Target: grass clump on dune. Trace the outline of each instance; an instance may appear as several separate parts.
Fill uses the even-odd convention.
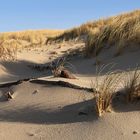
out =
[[[103,114],[103,113],[107,112],[111,112],[112,110],[112,101],[114,96],[116,92],[116,90],[118,86],[118,84],[121,78],[121,74],[117,74],[116,72],[111,72],[111,71],[106,73],[104,77],[100,80],[100,76],[101,72],[105,69],[107,65],[106,66],[102,66],[97,74],[95,82],[95,84],[93,84],[96,90],[95,94],[96,106],[96,110],[98,114],[98,116],[102,116]]]
[[[139,67],[137,67],[132,71],[126,72],[128,71],[123,72],[119,71],[114,71],[112,72],[110,71],[104,74],[104,75],[105,76],[101,77],[102,70],[103,71],[110,65],[102,65],[97,72],[95,82],[94,80],[93,86],[96,90],[94,93],[95,102],[96,110],[98,114],[99,118],[100,117],[106,112],[111,112],[112,110],[112,104],[113,100],[118,92],[118,90],[123,82],[123,89],[120,93],[125,93],[127,102],[132,102],[135,100],[139,100],[140,98],[140,74]],[[124,94],[122,94],[123,97]],[[123,79],[122,77],[123,75]]]
[[[115,48],[116,50],[115,55],[119,55],[123,50],[125,47],[132,46],[139,46],[140,44],[140,11],[138,10],[131,13],[121,15],[110,18],[109,22],[105,25],[102,28],[99,32],[95,33],[91,31],[89,32],[88,37],[86,42],[86,46],[85,50],[87,55],[92,55],[90,54],[98,55],[102,48],[113,46],[117,47]]]
[[[16,57],[17,47],[17,43],[15,42],[13,42],[13,46],[11,48],[11,42],[4,42],[6,43],[0,42],[0,58],[4,60],[11,59],[15,59]]]
[[[54,30],[46,30],[32,31],[33,30],[29,31],[15,32],[0,33],[0,58],[5,58],[3,59],[14,57],[17,50],[18,49],[30,48],[37,47],[43,47],[41,46],[45,45],[46,40],[48,37],[57,35],[63,32],[64,31]]]
[[[140,46],[140,10],[136,10],[134,11],[129,13],[121,14],[117,16],[113,16],[109,18],[103,19],[98,20],[93,22],[89,22],[78,27],[70,30],[66,30],[65,32],[61,34],[56,37],[51,37],[53,38],[48,39],[48,41],[58,41],[69,40],[79,38],[79,39],[84,38],[86,45],[85,49],[86,55],[90,56],[92,55],[96,56],[100,52],[102,48],[110,47],[114,46],[116,50],[115,49],[115,54],[116,56],[120,54],[124,49],[125,47],[132,46]]]
[[[36,31],[30,30],[29,31],[13,32],[1,33],[0,36],[0,41],[4,41],[2,42],[8,41],[15,40],[13,41],[21,42],[24,47],[25,44],[27,44],[25,45],[30,44],[37,44],[35,45],[41,44],[43,45],[48,37],[50,37],[58,35],[64,31],[58,30],[40,30]],[[23,43],[25,42],[25,43],[24,45]]]
[[[97,32],[101,29],[99,28],[102,28],[103,25],[107,24],[108,20],[105,20],[101,19],[94,22],[88,22],[84,24],[80,25],[82,26],[77,27],[64,31],[65,32],[57,36],[48,38],[47,43],[50,41],[50,42],[53,41],[59,42],[66,41],[79,38],[79,39],[83,39],[86,40],[86,38],[89,32],[92,30],[96,33]]]
[[[137,99],[140,98],[140,74],[139,67],[138,67],[132,72],[130,72],[126,73],[126,75],[124,81],[124,91],[126,95],[127,102],[131,102],[135,100],[133,99]]]

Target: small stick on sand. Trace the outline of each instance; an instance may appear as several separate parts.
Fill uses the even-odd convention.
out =
[[[38,91],[37,89],[32,93],[35,94],[39,93],[39,89]]]
[[[11,90],[12,91],[9,91],[4,94],[8,101],[9,100],[10,100],[14,98],[13,94],[15,93]]]

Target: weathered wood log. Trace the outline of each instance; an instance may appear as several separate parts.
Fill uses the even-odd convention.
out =
[[[8,83],[0,84],[0,88],[10,87],[10,86],[22,84],[25,80],[26,83],[28,81],[32,83],[42,84],[46,84],[59,86],[71,88],[80,90],[84,90],[88,92],[95,92],[96,90],[92,88],[83,87],[67,82],[63,81],[59,80],[61,81],[57,81],[43,80],[34,79],[32,78],[33,79],[27,78],[29,79],[24,79],[13,82]]]
[[[71,88],[80,90],[84,90],[88,92],[95,92],[95,89],[91,88],[83,87],[67,82],[63,81],[59,80],[61,81],[56,81],[42,80],[32,80],[29,82],[33,83],[42,84],[46,84],[59,86]]]
[[[0,88],[2,88],[9,87],[14,85],[18,85],[24,82],[24,81],[28,81],[32,79],[31,78],[27,78],[27,79],[18,80],[18,81],[11,82],[0,84]]]
[[[77,79],[71,72],[65,69],[63,70],[61,70],[60,74],[57,76],[60,77],[70,79]]]

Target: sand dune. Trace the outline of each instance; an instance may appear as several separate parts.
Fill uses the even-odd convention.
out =
[[[93,93],[87,92],[82,90],[78,90],[70,88],[66,88],[57,86],[33,83],[26,81],[21,84],[3,88],[0,89],[0,139],[3,140],[41,140],[56,140],[60,139],[65,140],[103,140],[138,140],[140,136],[140,113],[139,102],[132,104],[126,104],[123,99],[119,100],[113,102],[114,109],[114,113],[106,113],[106,115],[101,118],[98,117],[94,106],[95,102],[93,99]],[[69,55],[69,62],[73,65],[73,70],[77,78],[76,80],[60,78],[55,78],[51,77],[49,80],[57,81],[59,80],[64,81],[83,87],[91,87],[91,80],[94,81],[96,73],[95,58],[86,58],[82,55],[77,54],[70,56],[68,50],[74,51],[76,49],[81,48],[83,44],[79,43],[75,48],[75,44],[66,44],[62,47],[58,49],[55,49],[56,54],[50,53],[56,48],[60,46],[54,45],[47,48],[41,48],[28,50],[28,49],[18,52],[16,61],[1,61],[0,66],[0,83],[15,81],[26,78],[37,78],[40,80],[48,80],[48,76],[52,76],[50,71],[38,71],[29,67],[29,65],[37,65],[46,66],[53,60],[63,56]],[[106,50],[97,57],[103,64],[114,63],[117,65],[112,69],[118,69],[125,70],[130,67],[133,70],[140,61],[139,57],[140,51],[127,52],[117,57],[112,56],[112,50]],[[4,93],[10,90],[14,91],[14,99],[7,101],[5,100]],[[102,76],[104,76],[103,72]]]

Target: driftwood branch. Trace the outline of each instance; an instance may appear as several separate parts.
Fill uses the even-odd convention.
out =
[[[32,80],[29,78],[20,80],[12,82],[11,82],[0,84],[0,88],[2,88],[9,87],[14,85],[18,85],[24,82]]]
[[[84,90],[89,92],[93,92],[96,90],[92,88],[82,87],[77,85],[64,81],[55,81],[41,80],[32,80],[29,82],[33,83],[42,84],[48,85],[46,84],[50,85],[54,85],[58,86],[71,88],[75,89]]]
[[[84,90],[89,92],[93,92],[96,90],[92,88],[82,87],[77,85],[64,81],[56,81],[42,80],[33,79],[27,78],[29,79],[24,79],[13,82],[6,83],[2,84],[0,84],[0,88],[10,87],[10,86],[22,84],[23,82],[27,82],[28,81],[32,83],[43,84],[54,85],[58,86],[71,88],[80,90]]]

